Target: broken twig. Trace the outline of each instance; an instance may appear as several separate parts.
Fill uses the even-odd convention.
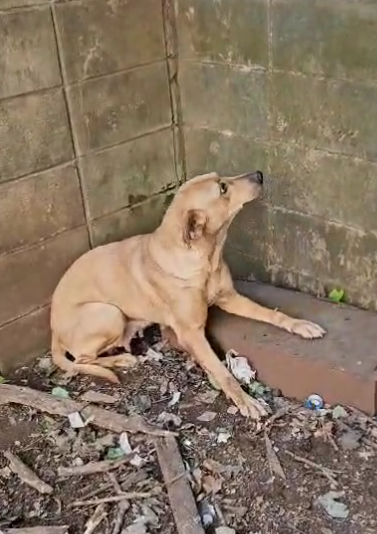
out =
[[[124,500],[141,499],[149,498],[154,494],[151,492],[129,492],[119,495],[91,500],[81,501],[75,501],[68,506],[71,507],[94,506],[101,504],[117,502]]]
[[[10,469],[19,477],[21,481],[33,488],[42,494],[50,494],[53,492],[53,488],[42,480],[25,464],[24,464],[20,458],[9,451],[5,451],[3,454],[10,464]]]
[[[116,412],[106,410],[93,405],[87,406],[83,403],[76,402],[70,399],[56,397],[49,394],[25,387],[6,384],[0,384],[0,404],[12,403],[27,406],[53,415],[57,415],[66,417],[73,412],[79,412],[87,420],[91,418],[90,424],[117,433],[127,432],[135,433],[139,432],[155,436],[171,436],[172,432],[163,430],[148,424],[143,417],[136,415],[128,417]]]
[[[170,502],[177,529],[178,534],[205,534],[192,492],[187,477],[180,476],[185,470],[176,440],[172,437],[168,438],[159,438],[155,440],[158,459],[167,489]]]
[[[327,468],[308,459],[296,455],[290,451],[286,450],[285,452],[290,456],[297,461],[315,469],[316,469],[322,473],[329,481],[334,487],[337,487],[338,483],[336,479],[335,480],[334,472],[328,468]]]
[[[85,526],[84,534],[93,534],[93,533],[99,525],[107,516],[106,510],[104,504],[99,504],[96,508],[94,512],[87,522]]]
[[[116,469],[122,465],[127,462],[127,458],[123,458],[116,460],[106,460],[95,462],[90,462],[86,464],[81,466],[63,467],[58,467],[58,476],[61,477],[78,476],[82,476],[94,474],[99,473],[105,473],[111,470]]]

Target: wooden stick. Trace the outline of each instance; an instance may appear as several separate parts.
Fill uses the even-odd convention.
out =
[[[68,526],[39,526],[37,527],[15,528],[10,528],[0,529],[0,534],[68,534]]]
[[[128,461],[127,457],[116,460],[106,460],[95,462],[90,462],[86,464],[81,466],[63,467],[58,467],[58,476],[62,477],[77,476],[82,476],[94,474],[99,473],[105,473],[111,470],[116,469]]]
[[[143,417],[136,415],[129,417],[123,415],[116,412],[110,411],[94,406],[88,406],[70,399],[61,399],[49,394],[25,387],[6,384],[0,384],[0,404],[12,403],[27,406],[53,415],[66,416],[74,412],[80,412],[85,419],[93,418],[89,423],[95,426],[106,429],[115,433],[129,432],[134,433],[140,432],[146,434],[156,436],[171,436],[172,432],[162,430],[157,427],[148,424]]]
[[[166,486],[178,534],[205,534],[190,485],[186,477],[181,476],[185,469],[175,437],[168,438],[159,438],[155,440],[157,454],[160,466]]]
[[[21,481],[33,488],[37,490],[40,494],[50,494],[53,492],[53,488],[38,477],[27,465],[22,462],[20,458],[9,451],[6,451],[2,453],[8,460],[10,464],[10,469],[19,477]]]
[[[85,526],[85,529],[84,534],[93,534],[93,533],[99,525],[107,516],[107,515],[104,504],[99,504],[96,508],[94,512],[87,522]]]
[[[151,492],[144,492],[146,493],[138,492],[127,492],[119,495],[97,499],[82,501],[75,501],[69,505],[69,507],[96,506],[100,504],[118,502],[125,500],[140,499],[149,498],[154,494]]]
[[[325,467],[310,460],[297,455],[286,449],[285,453],[287,454],[297,461],[315,469],[319,470],[329,481],[334,487],[338,487],[338,483],[337,481],[334,477],[334,472],[328,468]]]

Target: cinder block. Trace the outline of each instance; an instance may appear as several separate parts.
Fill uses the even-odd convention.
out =
[[[69,94],[72,104],[72,117],[78,137],[80,153],[83,154],[90,150],[101,148],[120,143],[157,129],[169,126],[171,121],[170,101],[166,63],[156,63],[156,64],[130,71],[87,81],[77,86],[71,87]]]
[[[271,236],[269,246],[268,258],[271,266],[277,265],[288,271],[297,271],[319,280],[326,289],[332,289],[331,285],[335,282],[346,291],[350,303],[375,309],[377,305],[377,259],[376,255],[377,245],[377,239],[375,235],[361,230],[355,230],[319,219],[281,210],[272,209],[269,216]]]
[[[316,393],[322,396],[326,403],[350,405],[373,415],[376,413],[376,356],[377,334],[375,314],[345,306],[337,305],[302,294],[261,284],[243,282],[237,284],[238,291],[261,304],[281,310],[295,317],[311,320],[320,324],[327,329],[327,334],[323,339],[311,341],[305,340],[272,326],[227,314],[214,309],[209,322],[209,335],[223,351],[234,349],[249,359],[253,367],[257,370],[259,379],[271,387],[280,389],[284,395],[304,401],[309,394]]]
[[[377,46],[376,42],[377,24],[377,4],[372,0],[365,0],[358,2],[350,0],[339,1],[313,0],[306,2],[299,0],[274,0],[272,4],[273,52],[274,67],[285,70],[317,74],[332,78],[360,80],[377,80]]]
[[[191,178],[196,175],[214,171],[221,175],[233,175],[258,170],[267,171],[267,160],[268,150],[266,145],[254,141],[252,137],[244,136],[218,131],[186,126],[184,130],[185,141],[187,160],[187,169],[188,177]]]
[[[30,173],[39,171],[58,164],[69,161],[73,158],[73,152],[66,107],[61,89],[54,89],[43,93],[31,94],[13,99],[0,101],[0,182]]]
[[[377,88],[373,86],[362,85],[344,81],[331,81],[299,75],[295,75],[275,72],[272,78],[271,96],[273,104],[272,109],[273,139],[279,141],[292,141],[315,147],[371,159],[377,159],[377,145],[375,141],[375,131],[377,111]]]
[[[175,173],[172,129],[168,129],[160,132],[151,134],[115,147],[85,156],[82,163],[85,187],[89,205],[90,217],[95,219],[133,204],[138,203],[176,183],[177,179]]]
[[[78,178],[76,170],[72,165],[58,168],[25,178],[5,183],[0,185],[0,255],[22,246],[31,245],[44,238],[50,237],[62,231],[77,227],[85,223],[85,219]]]
[[[34,10],[28,10],[12,12],[3,12],[0,17],[0,98],[38,90],[59,85],[61,81],[55,38],[50,8]]]
[[[267,112],[267,79],[265,73],[248,68],[217,64],[199,64],[183,61],[180,68],[180,80],[184,121],[187,125],[214,130],[218,130],[228,134],[235,133],[258,139],[265,139],[268,133]]]
[[[280,146],[270,148],[270,172],[271,178],[265,181],[266,196],[271,204],[283,207],[309,215],[314,215],[328,220],[337,221],[341,224],[353,225],[371,231],[377,231],[377,165],[373,163],[360,159],[327,152],[313,148],[301,148],[293,146]]]
[[[150,233],[155,230],[162,220],[163,216],[175,193],[171,191],[155,196],[140,204],[119,211],[96,220],[92,222],[94,245],[96,246],[108,243],[114,241],[118,241],[134,235]]]
[[[50,298],[60,278],[73,261],[89,248],[87,229],[82,227],[64,233],[31,248],[0,257],[0,293],[1,297],[0,316],[0,325],[30,312],[49,303]]]
[[[50,342],[49,307],[44,307],[31,313],[4,326],[0,327],[0,344],[1,348],[0,357],[0,373],[5,376],[12,371],[19,367],[28,363],[38,356],[44,351],[49,348]]]
[[[177,12],[179,47],[179,54],[181,58],[199,59],[209,61],[229,62],[251,66],[260,66],[267,67],[268,59],[267,1],[263,0],[218,0],[214,2],[204,2],[200,0],[182,0],[176,2]]]
[[[91,77],[133,67],[163,59],[165,55],[165,49],[163,33],[162,8],[161,3],[155,0],[118,0],[114,2],[108,2],[101,0],[84,1],[56,4],[57,22],[61,37],[64,61],[68,79],[70,81]]]

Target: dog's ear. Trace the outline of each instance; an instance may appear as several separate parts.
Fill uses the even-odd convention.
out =
[[[203,210],[198,210],[192,209],[187,212],[186,215],[183,228],[183,238],[184,242],[188,245],[193,241],[198,240],[204,234],[207,221],[207,218]]]

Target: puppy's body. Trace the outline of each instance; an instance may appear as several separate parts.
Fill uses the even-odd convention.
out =
[[[183,185],[176,195],[161,224],[154,233],[134,237],[91,250],[78,259],[63,276],[53,295],[51,312],[52,346],[53,359],[58,366],[72,373],[91,374],[118,381],[110,367],[135,365],[136,359],[130,354],[97,358],[101,353],[122,345],[128,352],[130,339],[141,328],[152,322],[173,329],[179,342],[205,370],[213,382],[217,383],[245,415],[256,417],[264,413],[264,409],[242,391],[238,383],[218,359],[205,338],[204,331],[209,306],[214,304],[231,313],[270,323],[307,338],[321,337],[325,331],[311,322],[297,320],[258,305],[236,293],[228,268],[222,257],[222,250],[230,223],[245,203],[257,197],[261,191],[262,175],[258,173],[222,179],[215,174],[200,176]],[[74,357],[74,363],[66,359],[66,351]]]

